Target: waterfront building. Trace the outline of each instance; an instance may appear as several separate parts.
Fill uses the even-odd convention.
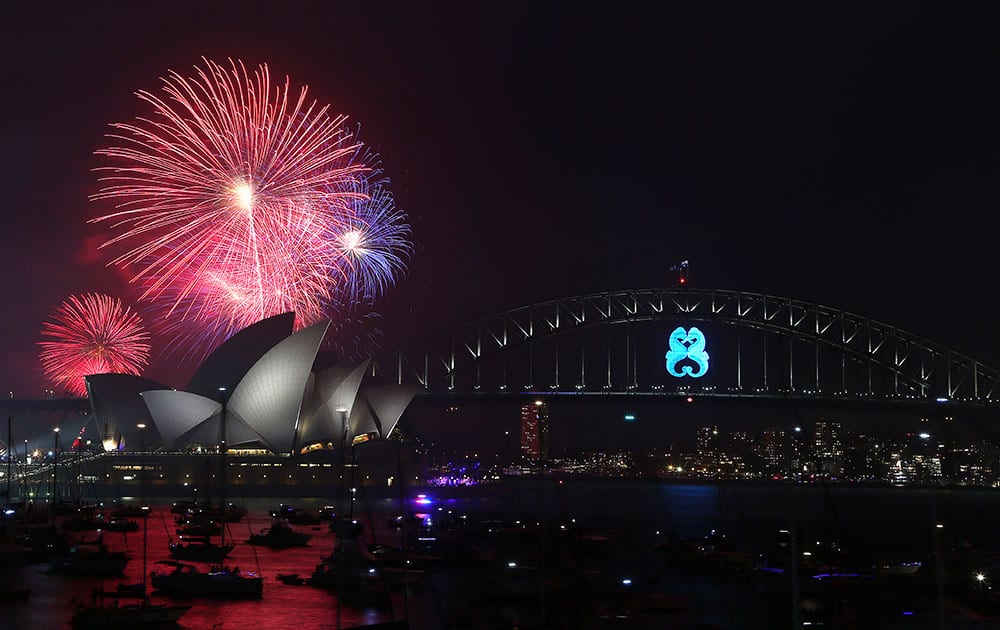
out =
[[[293,332],[295,313],[286,313],[257,322],[227,339],[201,364],[185,389],[176,389],[136,375],[98,374],[85,377],[91,414],[62,420],[54,433],[51,427],[23,428],[25,466],[35,465],[39,476],[64,452],[60,465],[72,460],[80,476],[100,477],[123,490],[146,477],[150,491],[184,492],[206,487],[208,479],[222,470],[207,470],[213,453],[228,452],[227,485],[248,487],[259,484],[327,487],[342,476],[344,470],[365,464],[366,471],[351,475],[356,483],[388,483],[389,476],[399,476],[396,454],[386,450],[386,439],[395,439],[397,424],[419,387],[363,383],[368,362],[338,365],[317,370],[316,355],[330,322],[326,321]]]

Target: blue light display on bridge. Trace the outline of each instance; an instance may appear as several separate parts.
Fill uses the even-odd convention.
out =
[[[696,326],[689,329],[678,327],[669,334],[669,349],[666,354],[666,370],[670,375],[678,378],[686,376],[697,378],[704,376],[709,370],[709,355],[706,350],[706,337]],[[687,360],[694,363],[697,370],[690,363],[686,363],[678,367],[678,363]]]

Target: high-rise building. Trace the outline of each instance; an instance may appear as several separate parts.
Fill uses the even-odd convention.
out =
[[[842,428],[840,422],[826,421],[817,421],[814,426],[814,437],[812,459],[812,463],[816,468],[816,472],[821,475],[837,477],[843,473],[844,465],[844,450],[842,438]]]
[[[696,442],[696,447],[698,455],[716,455],[718,448],[718,436],[719,434],[717,426],[700,427],[697,431]]]
[[[533,461],[539,461],[548,458],[548,408],[545,402],[541,400],[536,400],[532,402],[523,404],[521,408],[521,451],[524,458]]]
[[[762,437],[762,443],[761,456],[764,462],[766,472],[770,474],[775,474],[782,471],[785,454],[785,430],[775,427],[764,430]]]
[[[825,458],[839,457],[843,455],[843,445],[841,439],[841,424],[838,422],[826,421],[816,421],[814,429],[814,446],[816,457]]]

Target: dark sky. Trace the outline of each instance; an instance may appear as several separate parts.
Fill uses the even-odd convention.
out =
[[[380,309],[388,346],[499,310],[546,299],[608,289],[666,286],[671,264],[689,258],[695,285],[764,292],[827,304],[883,320],[1000,366],[1000,338],[995,331],[1000,88],[1000,17],[990,2],[915,7],[908,3],[806,3],[768,12],[738,4],[675,3],[660,8],[607,2],[598,10],[544,3],[253,3],[85,3],[6,6],[0,40],[4,59],[0,119],[5,305],[1,312],[0,389],[24,397],[40,395],[44,384],[36,350],[41,322],[69,294],[97,290],[128,298],[126,283],[95,250],[103,235],[85,220],[102,212],[86,198],[97,190],[94,150],[103,146],[108,123],[127,120],[145,111],[132,91],[156,88],[167,68],[186,72],[202,57],[262,62],[363,125],[365,139],[380,148],[399,205],[411,218],[415,248],[410,274]],[[172,367],[159,363],[151,375],[178,387]]]

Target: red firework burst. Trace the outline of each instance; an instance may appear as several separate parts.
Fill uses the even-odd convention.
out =
[[[71,296],[58,307],[43,325],[41,334],[51,340],[38,342],[41,349],[40,358],[45,375],[61,388],[74,395],[86,396],[84,377],[91,374],[120,373],[139,375],[147,365],[150,351],[149,335],[144,328],[141,318],[118,299],[98,294],[86,294],[81,296]]]
[[[349,266],[336,240],[353,216],[352,204],[362,195],[356,183],[368,167],[356,160],[358,145],[344,125],[345,117],[332,115],[314,101],[307,101],[305,86],[294,96],[287,77],[283,86],[273,87],[266,64],[249,73],[242,62],[231,60],[228,68],[207,60],[190,79],[171,71],[162,81],[165,98],[142,90],[136,95],[153,108],[153,117],[112,125],[119,145],[98,151],[116,164],[101,168],[103,187],[92,199],[114,201],[117,210],[92,220],[110,223],[116,234],[105,244],[125,250],[111,262],[134,270],[133,281],[143,288],[141,299],[154,301],[167,317],[198,324],[210,342],[268,316],[294,309],[299,327],[321,320]]]

